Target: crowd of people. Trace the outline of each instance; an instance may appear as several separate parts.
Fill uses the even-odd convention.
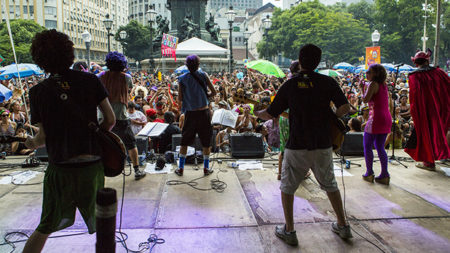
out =
[[[266,152],[275,152],[280,150],[280,129],[278,120],[263,121],[256,118],[254,114],[254,105],[234,101],[233,96],[239,92],[243,94],[248,98],[267,106],[273,99],[281,85],[291,74],[284,78],[271,77],[249,69],[247,70],[236,70],[231,72],[210,73],[210,78],[217,93],[212,99],[209,107],[212,115],[218,109],[230,110],[239,114],[235,127],[214,126],[215,144],[214,151],[229,151],[229,134],[247,132],[262,133]],[[183,127],[184,117],[178,104],[178,76],[174,74],[162,74],[158,79],[158,75],[143,70],[134,72],[126,71],[131,77],[128,93],[127,115],[131,122],[132,131],[135,135],[149,122],[165,122],[178,127],[180,131],[172,131],[178,134]],[[27,98],[27,91],[42,79],[38,77],[29,77],[22,80],[25,92],[24,96],[19,92],[15,92],[13,99],[0,104],[4,114],[9,116],[2,118],[1,145],[1,151],[10,154],[27,154],[31,152],[24,147],[16,139],[10,137],[26,134],[31,135],[37,129],[29,123],[27,111],[29,104],[25,105],[23,98]],[[414,126],[410,113],[408,79],[407,73],[400,73],[396,79],[395,73],[389,73],[386,81],[389,91],[390,111],[394,118],[395,138],[392,132],[388,134],[385,144],[385,148],[403,148],[411,133]],[[361,84],[365,79],[365,73],[358,74],[342,72],[342,76],[335,78],[351,105],[351,111],[344,118],[350,132],[363,132],[369,116],[369,105],[363,102]],[[13,90],[17,90],[20,85],[11,81],[2,81],[3,85]],[[166,146],[154,147],[162,152],[170,150],[171,141],[164,140]],[[82,71],[89,69],[86,63],[78,62],[73,67]],[[91,64],[92,73],[101,73],[96,64]],[[168,134],[167,138],[172,138]]]

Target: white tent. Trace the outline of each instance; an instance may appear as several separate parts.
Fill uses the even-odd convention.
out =
[[[201,56],[224,56],[228,54],[228,50],[208,42],[195,37],[192,38],[187,40],[182,42],[183,43],[178,44],[176,51],[176,55],[186,55],[195,54]]]

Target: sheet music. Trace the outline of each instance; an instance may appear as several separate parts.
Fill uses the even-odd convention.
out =
[[[144,127],[138,134],[138,136],[142,136],[157,137],[161,135],[165,130],[168,126],[170,124],[155,122],[157,123],[151,122],[149,123],[147,123]]]
[[[223,109],[219,109],[214,112],[211,122],[213,124],[220,124],[226,126],[232,127],[234,128],[235,127],[238,116],[238,114],[229,110]]]

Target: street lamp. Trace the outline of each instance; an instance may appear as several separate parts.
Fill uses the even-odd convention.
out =
[[[121,41],[122,47],[122,53],[124,53],[124,49],[123,45],[127,43],[124,41],[127,37],[127,32],[124,30],[123,30],[119,32],[119,37]]]
[[[265,18],[262,20],[264,28],[265,28],[265,32],[264,34],[266,38],[266,39],[268,43],[268,30],[271,28],[272,22],[269,15],[267,15],[266,18]],[[268,45],[266,47],[266,51],[268,51]],[[267,53],[267,58],[268,56],[268,52]]]
[[[380,40],[380,32],[379,34],[378,30],[376,30],[372,33],[371,37],[373,45],[373,46],[377,46],[377,45]]]
[[[127,32],[124,30],[123,30],[119,32],[119,36],[121,40],[125,40],[127,36]]]
[[[229,46],[230,50],[229,63],[229,71],[231,74],[232,70],[233,59],[232,44],[232,34],[233,24],[236,14],[237,13],[233,10],[233,6],[230,6],[229,10],[224,14],[226,15],[229,25]]]
[[[103,21],[105,27],[107,31],[108,47],[108,54],[110,51],[110,36],[114,36],[110,32],[111,29],[113,24],[113,20],[109,18],[109,14],[106,14],[105,19]]]
[[[252,33],[248,31],[248,29],[247,27],[244,33],[244,40],[246,47],[246,59],[248,59],[248,41],[252,34]]]
[[[87,62],[88,68],[90,71],[90,48],[91,38],[91,34],[86,30],[82,33],[82,37],[85,43],[87,52]]]
[[[150,5],[150,9],[147,12],[147,18],[149,23],[150,29],[150,57],[149,61],[150,69],[151,73],[153,70],[154,63],[153,56],[153,40],[152,35],[153,37],[152,30],[152,25],[153,23],[156,19],[157,12],[154,10],[152,5]]]

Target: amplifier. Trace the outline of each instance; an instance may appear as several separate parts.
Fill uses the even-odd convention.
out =
[[[41,161],[46,161],[44,162],[48,161],[48,154],[45,146],[43,147],[38,148],[35,150],[35,154],[36,158],[37,158]]]
[[[234,158],[264,158],[265,153],[263,143],[263,139],[261,134],[254,134],[243,133],[239,134],[230,134],[231,156]]]
[[[180,146],[181,142],[182,134],[175,134],[173,135],[172,136],[172,151],[176,151],[176,147],[179,146]],[[201,142],[198,136],[199,135],[196,135],[195,140],[193,144],[189,145],[190,146],[195,148],[195,150],[202,150],[202,147]],[[213,134],[211,137],[211,143],[212,151],[214,151],[214,148],[216,144],[215,141],[215,137]]]
[[[364,133],[362,132],[348,132],[344,137],[344,141],[342,146],[339,152],[340,152],[341,155],[358,156],[364,156],[364,146],[363,141]]]

